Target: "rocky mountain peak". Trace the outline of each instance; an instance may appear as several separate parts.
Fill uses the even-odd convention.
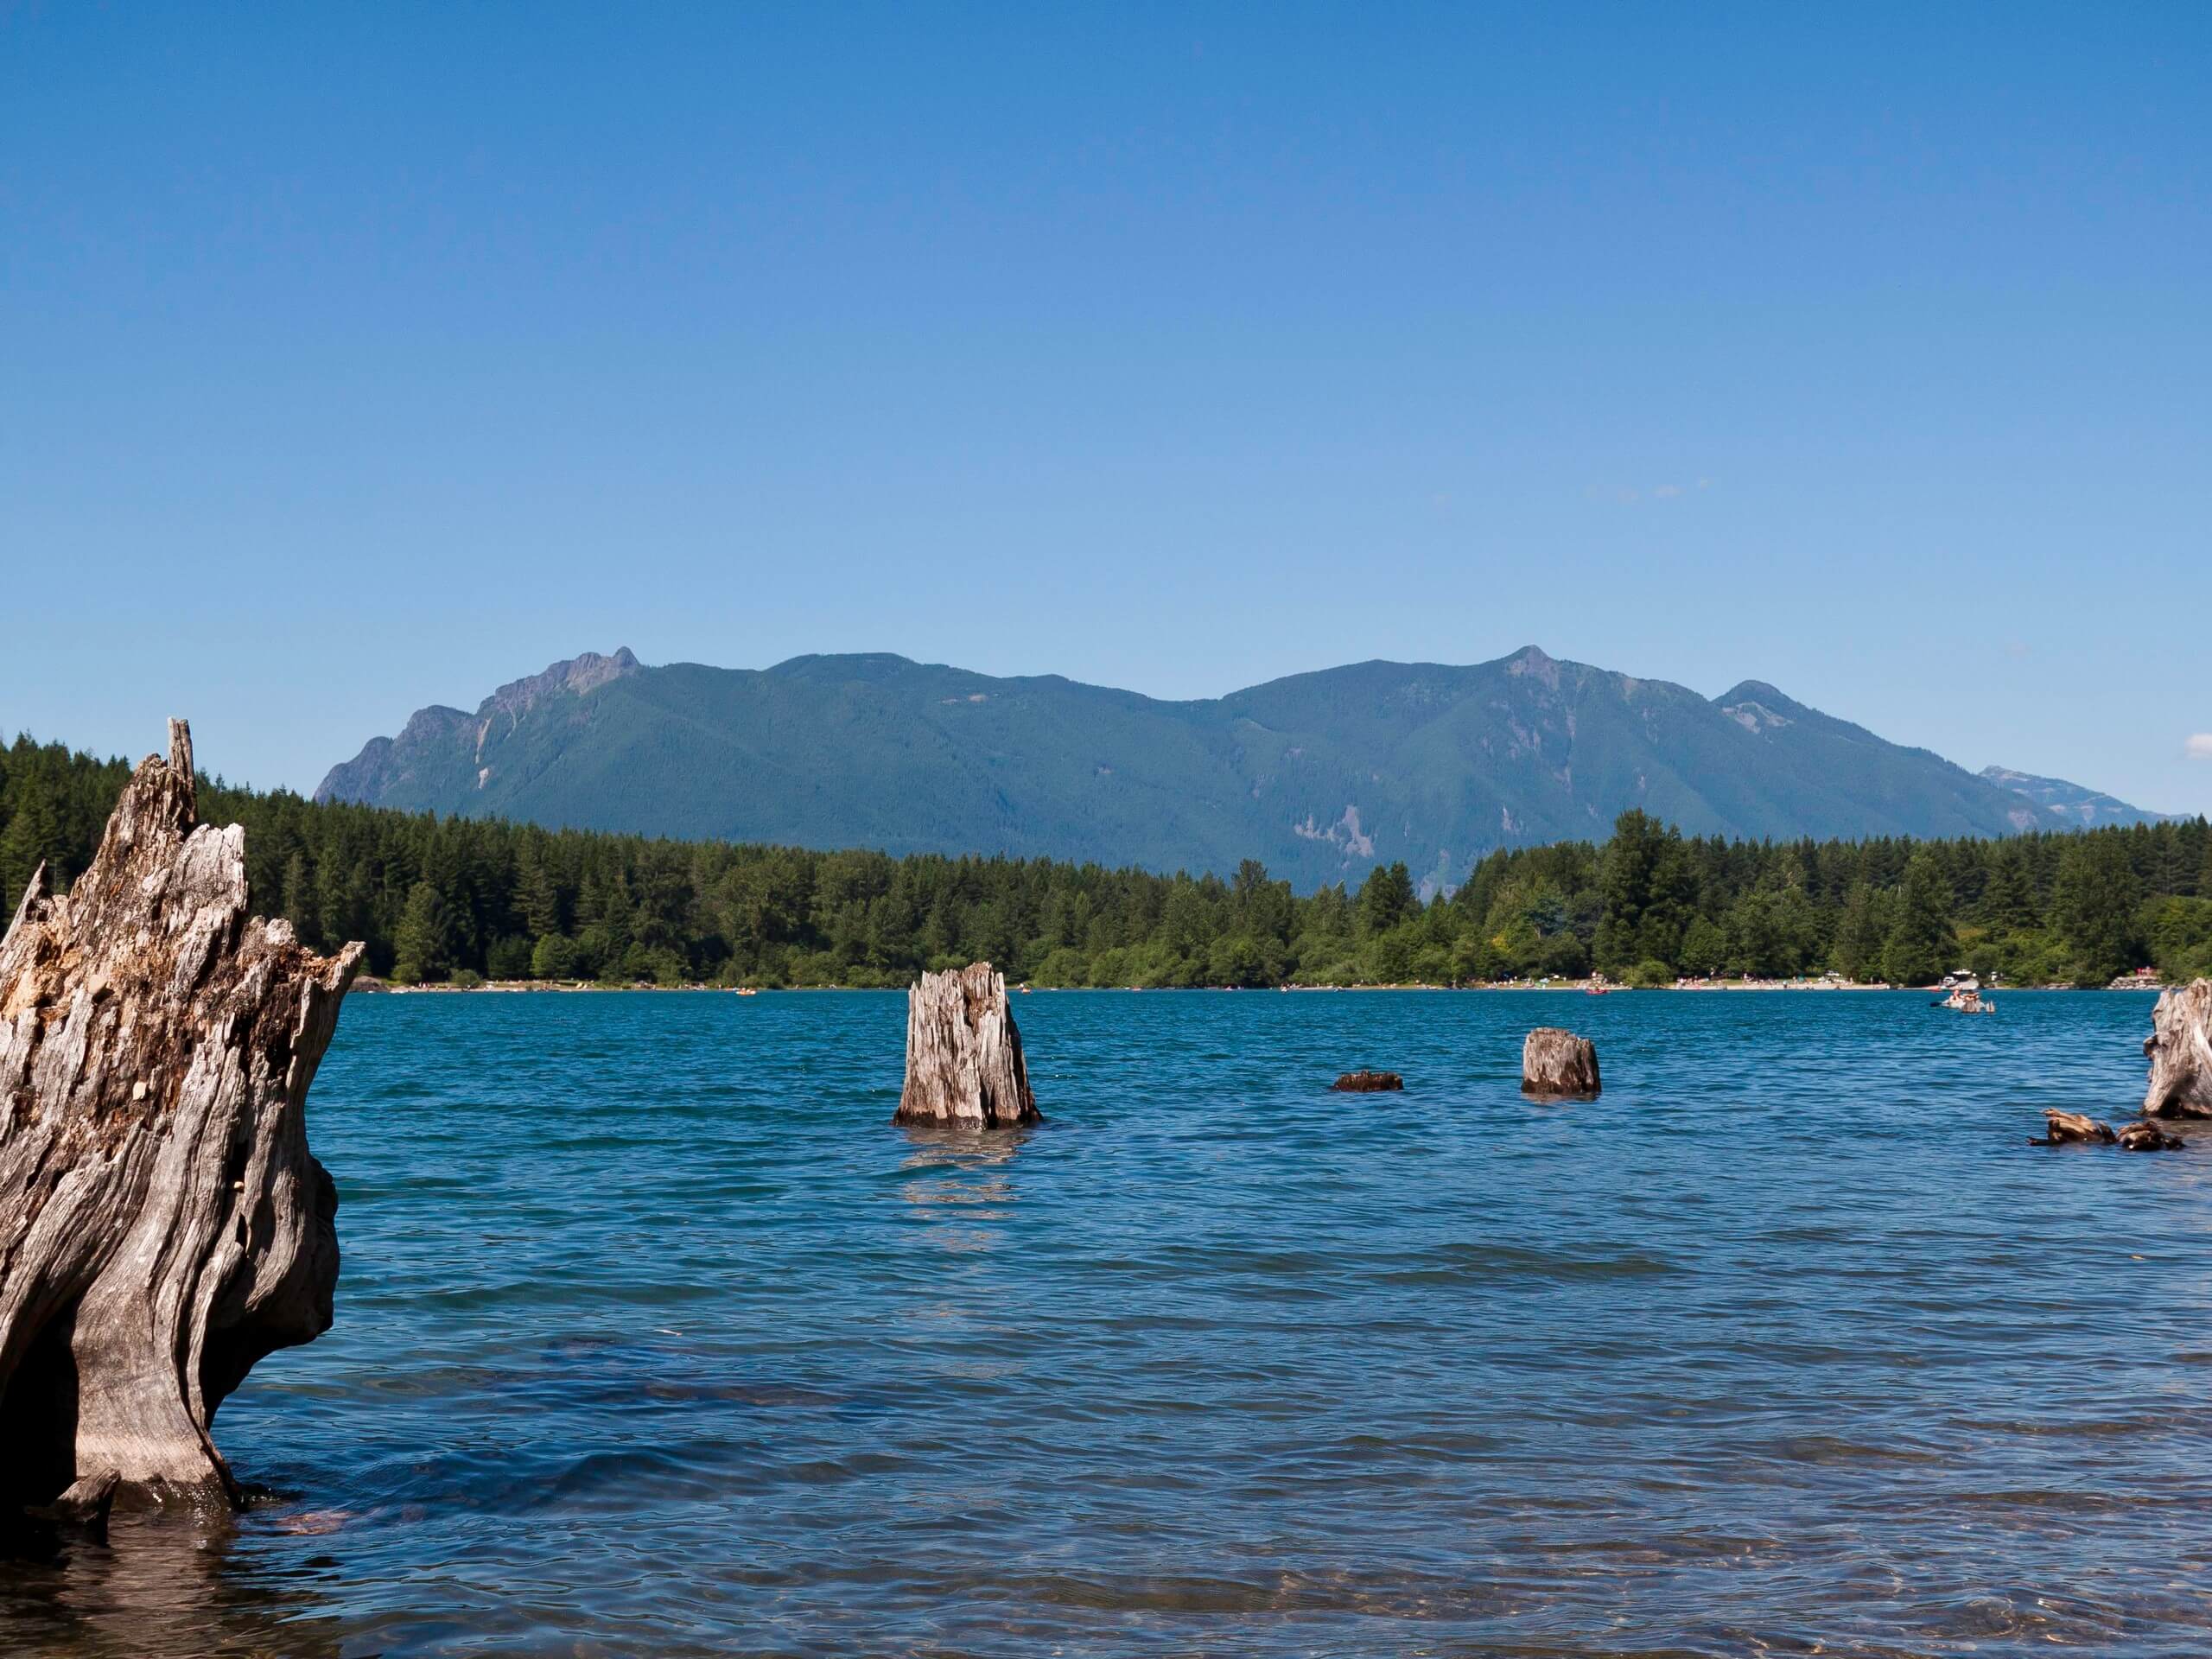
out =
[[[478,709],[479,717],[499,714],[516,720],[544,699],[563,691],[582,696],[615,680],[642,671],[642,664],[626,645],[608,656],[588,651],[573,658],[553,663],[539,674],[503,684]]]
[[[1505,661],[1505,671],[1510,675],[1534,678],[1555,690],[1560,683],[1560,664],[1540,647],[1532,645],[1522,648]]]

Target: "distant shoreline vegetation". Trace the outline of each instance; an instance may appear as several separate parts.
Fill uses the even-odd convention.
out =
[[[1626,983],[1671,984],[1678,975],[1783,979],[1834,971],[1852,979],[1923,984],[1957,966],[2013,982],[2096,985],[2146,966],[2173,980],[2212,971],[2212,831],[2204,819],[1988,840],[1745,842],[1685,836],[1638,810],[1621,814],[1610,840],[1498,851],[1480,860],[1452,894],[1422,903],[1402,862],[1302,897],[1249,860],[1228,880],[1030,859],[914,855],[666,840],[416,814],[231,788],[203,783],[202,820],[244,824],[255,910],[285,917],[310,946],[365,940],[369,972],[399,984],[499,980],[900,987],[920,970],[988,958],[1014,980],[1046,986],[1444,985],[1599,971]],[[0,757],[0,888],[10,912],[41,860],[52,890],[65,887],[86,864],[130,767],[20,736]]]

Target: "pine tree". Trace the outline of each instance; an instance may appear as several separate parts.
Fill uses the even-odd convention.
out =
[[[1993,851],[1977,911],[1980,921],[1993,931],[2002,934],[2033,928],[2036,922],[2035,893],[2024,856],[2017,847],[2004,844]]]
[[[68,861],[64,855],[58,819],[42,777],[27,769],[11,777],[9,805],[10,810],[4,830],[0,830],[0,928],[12,915],[32,876],[43,863],[46,867],[45,891],[62,891],[68,875]]]
[[[321,947],[319,913],[315,887],[304,854],[295,849],[284,861],[282,885],[282,914],[292,925],[297,938],[312,947]]]
[[[1414,915],[1419,911],[1419,902],[1406,865],[1400,861],[1376,867],[1362,887],[1357,902],[1362,930],[1370,937],[1386,931]]]
[[[414,884],[394,935],[395,961],[391,977],[403,984],[443,979],[451,966],[452,926],[449,909],[435,887],[426,880]]]
[[[516,902],[527,931],[536,939],[558,935],[564,930],[559,890],[550,870],[533,844],[526,842],[517,861],[517,887]]]
[[[1934,981],[1950,967],[1957,948],[1952,918],[1953,896],[1936,852],[1925,846],[1912,854],[1907,868],[1895,919],[1884,953],[1885,976],[1895,985],[1925,985]]]
[[[2093,983],[2117,977],[2145,961],[2145,944],[2136,927],[2136,913],[2142,894],[2126,839],[2115,833],[2078,836],[2062,855],[2053,891],[2052,908],[2057,931],[2072,955],[2080,977]]]
[[[1884,967],[1885,931],[1873,890],[1865,880],[1854,882],[1846,894],[1843,912],[1837,927],[1832,957],[1836,969],[1854,981],[1870,981],[1881,977]]]

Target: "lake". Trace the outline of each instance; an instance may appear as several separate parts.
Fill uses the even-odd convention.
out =
[[[1986,1019],[1929,1009],[1925,994],[1040,994],[1015,999],[1046,1124],[1020,1136],[936,1136],[894,1128],[905,1014],[896,994],[641,994],[353,997],[309,1103],[310,1138],[342,1192],[337,1327],[263,1363],[215,1425],[237,1472],[280,1494],[239,1520],[118,1517],[111,1545],[0,1572],[0,1630],[23,1651],[83,1654],[1473,1655],[2203,1653],[2212,1632],[2212,1143],[2169,1156],[2027,1147],[2050,1104],[2123,1120],[2142,1094],[2147,995],[2001,993]],[[1520,1038],[1551,1022],[1598,1040],[1607,1090],[1597,1103],[1535,1105],[1517,1093]],[[1334,1075],[1365,1065],[1402,1071],[1404,1095],[1332,1096]]]

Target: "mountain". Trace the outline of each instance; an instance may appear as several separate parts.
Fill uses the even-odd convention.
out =
[[[1993,766],[1985,767],[1979,775],[1994,785],[2024,797],[2069,828],[2094,828],[2112,825],[2128,826],[2166,822],[2171,816],[2136,807],[2109,795],[2072,783]]]
[[[1747,837],[1999,835],[2077,822],[1921,749],[1899,747],[1750,681],[1713,700],[1681,686],[1554,659],[1534,647],[1473,667],[1371,662],[1280,679],[1214,700],[1166,702],[1051,676],[1002,679],[883,654],[800,657],[763,671],[642,665],[629,651],[582,656],[499,689],[472,714],[434,706],[327,774],[317,798],[681,837],[1065,858],[1224,873],[1252,856],[1306,888],[1403,859],[1427,887],[1452,884],[1491,849],[1605,834],[1618,810],[1637,805],[1690,831]]]

